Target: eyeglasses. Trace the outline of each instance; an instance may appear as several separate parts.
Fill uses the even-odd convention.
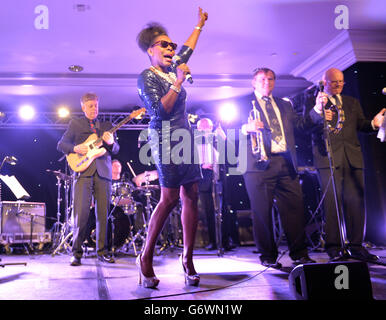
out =
[[[171,46],[172,50],[176,50],[177,46],[177,44],[172,42],[170,42],[163,40],[161,40],[156,42],[150,47],[153,47],[157,45],[159,45],[163,48],[167,48],[170,44],[170,48]]]
[[[339,80],[329,81],[330,80],[326,81],[334,85],[340,84],[344,85],[345,84],[344,80]]]

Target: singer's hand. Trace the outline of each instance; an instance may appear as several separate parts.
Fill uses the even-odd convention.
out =
[[[178,66],[176,72],[177,70],[177,81],[180,81],[181,83],[185,81],[186,77],[187,74],[191,72],[190,71],[187,65],[183,63]]]
[[[373,123],[376,128],[377,128],[381,127],[382,123],[383,123],[386,111],[386,108],[383,108],[373,119]]]
[[[328,101],[328,95],[326,93],[319,91],[319,92],[316,98],[316,103],[315,107],[316,107],[319,113],[322,113],[322,109],[326,104]]]
[[[202,8],[199,7],[198,18],[199,18],[198,25],[199,27],[203,27],[204,26],[206,21],[208,18],[208,14],[207,12],[203,12]]]

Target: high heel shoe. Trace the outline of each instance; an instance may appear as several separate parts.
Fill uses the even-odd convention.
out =
[[[190,275],[188,274],[183,262],[183,258],[181,253],[180,258],[180,262],[182,266],[184,274],[185,284],[189,285],[190,286],[198,286],[200,281],[200,277],[197,273],[193,275]]]
[[[141,260],[142,254],[139,254],[136,259],[136,264],[138,268],[139,274],[138,284],[141,285],[146,288],[156,288],[158,285],[160,281],[156,276],[151,277],[147,277],[142,273],[141,264]],[[143,277],[143,281],[142,279]]]

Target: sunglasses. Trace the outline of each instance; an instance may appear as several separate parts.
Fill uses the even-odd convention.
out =
[[[170,44],[170,48],[171,46],[172,50],[176,50],[177,46],[177,44],[175,43],[170,42],[163,40],[161,40],[156,42],[150,47],[153,47],[157,45],[159,45],[163,48],[167,48]]]

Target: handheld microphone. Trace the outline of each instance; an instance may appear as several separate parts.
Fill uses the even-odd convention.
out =
[[[319,89],[320,92],[324,92],[324,84],[323,80],[320,80],[318,85]]]
[[[320,80],[318,84],[319,90],[320,92],[324,92],[324,83],[322,79],[321,82]],[[332,104],[330,100],[328,98],[328,100],[325,106],[324,107],[326,110],[331,108],[332,106]]]
[[[180,56],[176,55],[174,55],[172,59],[173,64],[176,66],[178,66],[184,62],[182,61]],[[187,81],[191,84],[193,83],[193,79],[190,73],[187,73],[186,76]]]

